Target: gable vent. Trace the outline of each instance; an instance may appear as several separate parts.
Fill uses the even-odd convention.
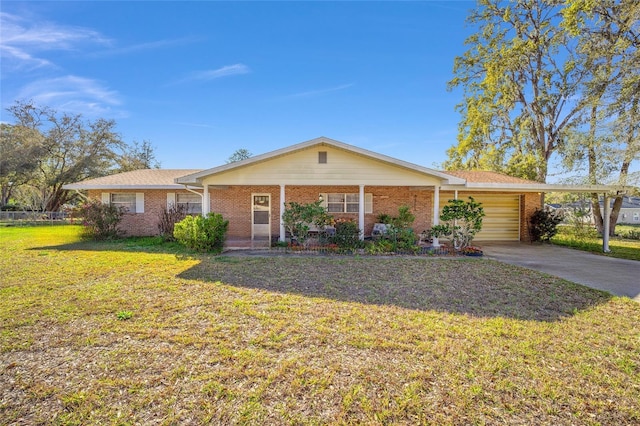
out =
[[[318,163],[321,164],[326,164],[327,162],[327,152],[325,151],[319,151],[318,154]]]

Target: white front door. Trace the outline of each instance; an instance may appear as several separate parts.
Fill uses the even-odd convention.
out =
[[[252,194],[252,240],[270,240],[270,219],[271,215],[270,204],[270,194]]]

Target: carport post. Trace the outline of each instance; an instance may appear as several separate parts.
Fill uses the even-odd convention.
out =
[[[435,184],[434,191],[433,214],[432,224],[435,226],[439,224],[439,210],[440,186]],[[440,248],[440,245],[437,237],[433,237],[432,246],[436,248]]]
[[[609,242],[610,221],[609,218],[609,200],[606,193],[604,193],[604,204],[603,227],[603,253],[610,253]]]
[[[210,200],[209,185],[204,183],[203,188],[203,193],[201,213],[202,216],[206,217],[208,213],[210,213],[211,210],[210,205]]]
[[[280,235],[279,237],[279,241],[282,242],[286,241],[285,229],[283,217],[285,209],[285,185],[280,183],[280,203],[279,208],[280,212],[279,219],[280,223],[279,224],[279,231]]]

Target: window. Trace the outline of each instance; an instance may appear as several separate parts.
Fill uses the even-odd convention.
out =
[[[640,219],[640,214],[638,212],[634,212],[633,215],[633,220],[635,221],[639,221]]]
[[[184,206],[189,214],[195,213],[202,214],[202,200],[200,196],[196,194],[190,193],[180,193],[176,195],[176,201],[179,206]]]
[[[128,213],[136,213],[136,193],[114,193],[110,195],[110,204],[119,207],[125,207]]]
[[[327,211],[330,213],[357,213],[359,210],[359,194],[331,193],[327,195]]]
[[[318,163],[321,164],[326,164],[327,162],[327,152],[325,151],[319,151],[318,154]]]

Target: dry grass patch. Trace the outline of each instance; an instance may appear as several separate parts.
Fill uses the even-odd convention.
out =
[[[482,259],[364,258],[349,257],[216,257],[195,255],[133,241],[113,243],[78,243],[74,227],[0,230],[0,423],[111,424],[410,424],[637,424],[640,420],[640,339],[637,328],[640,321],[640,304],[527,270]]]

